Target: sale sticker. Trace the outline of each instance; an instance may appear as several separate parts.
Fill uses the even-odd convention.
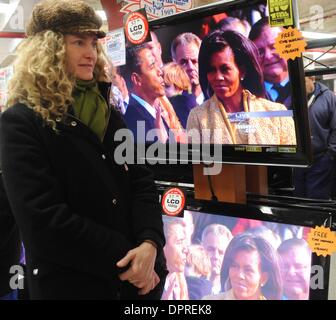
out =
[[[279,33],[275,41],[274,48],[275,46],[276,51],[282,58],[286,60],[293,59],[293,60],[297,57],[301,57],[301,55],[304,51],[307,44],[303,38],[302,34],[299,30],[295,28],[290,27],[286,29]]]
[[[164,194],[162,198],[162,203],[161,201],[163,211],[166,215],[171,216],[176,216],[180,215],[183,211],[185,204],[185,195],[183,191],[181,189],[177,188],[169,188]]]
[[[336,233],[330,230],[330,228],[326,228],[322,226],[320,227],[316,227],[309,232],[307,241],[311,250],[319,256],[321,255],[325,257],[332,254],[336,251]]]
[[[292,0],[268,0],[269,18],[269,23],[271,27],[281,27],[294,25],[293,24]]]
[[[139,45],[143,43],[151,40],[150,37],[148,20],[147,19],[146,12],[143,8],[139,10],[131,13],[125,16],[125,24],[124,22],[125,33],[128,43],[132,45]]]

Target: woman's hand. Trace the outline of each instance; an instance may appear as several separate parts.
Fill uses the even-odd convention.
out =
[[[121,268],[131,264],[128,270],[119,275],[120,280],[124,281],[128,281],[135,286],[140,289],[139,294],[146,294],[156,287],[160,280],[154,269],[155,262],[157,251],[154,245],[148,242],[143,242],[141,245],[129,251],[124,258],[121,259],[116,265]]]
[[[143,287],[139,292],[139,295],[145,295],[149,293],[149,292],[155,288],[160,281],[160,279],[156,272],[154,271],[152,276],[152,280],[148,282],[147,286]]]

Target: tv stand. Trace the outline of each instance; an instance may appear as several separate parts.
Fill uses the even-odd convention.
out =
[[[258,166],[236,165],[226,164],[222,165],[222,170],[219,174],[208,176],[204,175],[204,168],[207,167],[203,164],[193,164],[193,170],[195,190],[195,198],[198,199],[211,200],[214,194],[218,201],[243,204],[246,204],[246,192],[259,193],[257,194],[268,195],[267,174],[267,166]]]

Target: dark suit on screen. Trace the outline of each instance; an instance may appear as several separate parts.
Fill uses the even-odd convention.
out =
[[[143,121],[145,126],[145,135],[147,135],[148,131],[149,131],[156,128],[155,125],[155,118],[135,99],[131,96],[129,102],[126,113],[125,112],[124,119],[126,123],[127,127],[127,128],[131,130],[134,136],[135,141],[137,141],[137,124],[139,121]],[[163,121],[166,129],[168,129],[168,127],[164,120]]]
[[[189,114],[191,109],[198,105],[197,104],[194,94],[188,94],[187,92],[183,92],[183,94],[174,96],[169,98],[170,101],[173,106],[174,109],[176,114],[180,121],[180,122],[184,129],[186,129],[187,121]]]

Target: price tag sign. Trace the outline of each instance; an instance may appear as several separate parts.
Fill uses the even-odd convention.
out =
[[[308,237],[308,243],[313,253],[315,253],[319,256],[321,255],[325,257],[332,254],[336,251],[336,233],[330,230],[330,228],[326,228],[322,226],[323,227],[316,227],[309,232]]]
[[[131,13],[125,16],[125,21],[124,25],[126,38],[130,46],[138,45],[151,40],[149,30],[148,20],[147,19],[146,12],[143,8],[139,10]]]
[[[286,60],[293,59],[293,60],[297,57],[301,57],[301,54],[304,52],[307,45],[306,41],[303,38],[302,34],[299,30],[295,28],[290,27],[280,32],[275,40],[274,46],[276,51],[282,58]]]
[[[183,216],[183,212],[185,204],[185,195],[183,191],[181,189],[177,188],[169,188],[164,194],[162,198],[162,205],[163,213],[169,216]]]
[[[105,39],[105,45],[107,53],[112,62],[114,66],[118,66],[125,65],[126,63],[126,53],[125,40],[125,36],[123,28],[118,28],[120,29],[113,30],[107,33],[107,36],[103,39]]]
[[[290,0],[268,0],[267,3],[268,3],[269,15],[269,23],[271,27],[275,27],[292,26],[293,24],[292,1]]]

